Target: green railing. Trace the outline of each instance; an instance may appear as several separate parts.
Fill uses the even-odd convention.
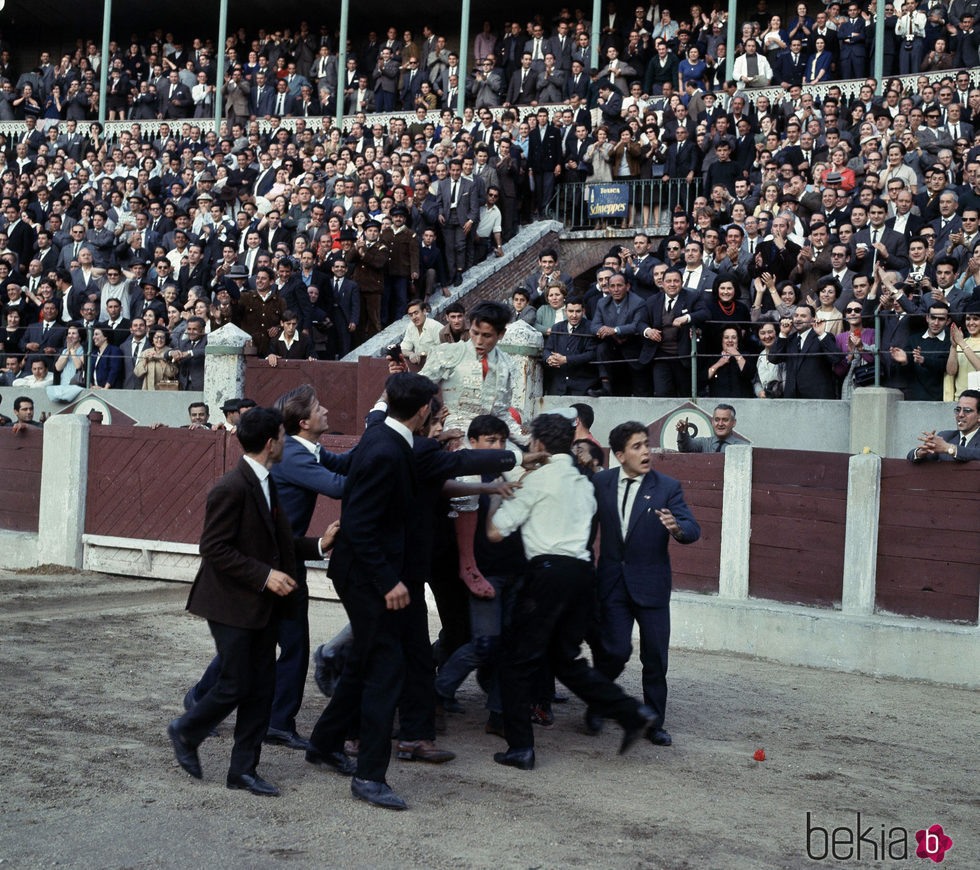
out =
[[[678,204],[689,213],[695,198],[701,194],[702,181],[699,176],[689,183],[681,179],[662,180],[658,179],[621,179],[608,182],[575,182],[558,184],[549,208],[551,215],[571,230],[594,229],[627,229],[634,227],[669,229],[671,212]]]

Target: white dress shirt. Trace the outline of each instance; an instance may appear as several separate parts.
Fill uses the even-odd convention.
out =
[[[525,476],[514,498],[504,501],[491,520],[504,538],[520,528],[525,552],[528,559],[546,555],[571,557],[591,562],[592,554],[587,547],[596,506],[593,488],[588,479],[577,470],[569,454],[552,455],[548,463]]]

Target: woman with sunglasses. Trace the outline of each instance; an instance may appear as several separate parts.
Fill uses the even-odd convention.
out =
[[[863,307],[861,302],[855,299],[847,303],[844,312],[844,319],[847,329],[837,334],[835,339],[839,350],[846,355],[843,361],[834,366],[834,372],[842,379],[841,398],[847,400],[851,398],[855,387],[854,372],[861,365],[873,363],[875,355],[865,348],[873,347],[875,343],[875,333],[873,329],[864,327]]]

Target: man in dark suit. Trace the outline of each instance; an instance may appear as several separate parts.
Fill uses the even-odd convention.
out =
[[[774,74],[774,80],[780,83],[781,87],[786,90],[793,85],[802,86],[806,66],[801,41],[798,37],[794,37],[790,40],[789,49],[781,54],[776,59]]]
[[[523,52],[520,68],[513,72],[511,76],[503,105],[506,107],[518,105],[529,105],[536,99],[537,89],[536,85],[537,75],[531,68],[531,56],[529,52]]]
[[[318,440],[327,429],[327,410],[320,404],[313,387],[307,384],[290,391],[276,401],[276,410],[282,417],[285,436],[280,461],[271,468],[270,475],[276,487],[281,505],[295,537],[302,538],[308,531],[319,495],[339,500],[343,492],[345,477],[330,470],[332,455],[323,451]],[[279,653],[276,664],[275,691],[265,742],[305,750],[310,746],[296,731],[296,716],[302,704],[310,653],[308,613],[309,599],[305,563],[299,561],[293,575],[298,588],[291,598],[293,606],[290,613],[279,620],[277,634]],[[185,705],[188,709],[208,692],[220,675],[220,660],[215,657],[201,679],[185,698]]]
[[[47,355],[45,361],[49,369],[53,369],[54,361],[58,353],[65,345],[67,331],[65,327],[57,323],[58,307],[56,302],[49,300],[44,302],[41,311],[42,321],[28,324],[21,341],[21,349],[30,354],[42,354]]]
[[[837,378],[832,368],[841,362],[844,356],[839,350],[833,335],[825,331],[826,322],[815,320],[815,311],[811,306],[804,304],[796,308],[793,317],[795,334],[777,338],[768,355],[769,361],[775,364],[786,363],[786,375],[784,389],[784,398],[821,399],[837,399]]]
[[[338,357],[343,357],[351,350],[352,338],[360,321],[360,290],[358,284],[347,276],[349,266],[347,261],[338,257],[331,264],[332,275],[327,283],[332,291],[334,303],[332,316],[335,331]],[[321,292],[327,288],[321,287]],[[324,306],[329,313],[330,309]]]
[[[598,339],[597,356],[601,387],[597,390],[591,390],[589,395],[644,395],[649,392],[647,380],[639,362],[633,362],[638,359],[641,343],[641,335],[646,328],[646,307],[642,299],[631,292],[626,276],[620,272],[611,276],[608,282],[609,295],[598,302],[592,322],[592,326]]]
[[[337,531],[332,526],[322,538],[294,538],[285,511],[281,509],[275,483],[269,480],[269,468],[283,457],[284,436],[281,416],[272,409],[254,408],[240,420],[236,434],[246,453],[236,467],[225,475],[209,493],[200,547],[202,562],[189,596],[187,610],[207,619],[217,648],[220,671],[216,684],[182,716],[170,723],[167,730],[179,764],[196,779],[203,776],[196,749],[213,728],[237,708],[237,720],[227,784],[230,789],[244,789],[258,795],[275,796],[280,792],[256,773],[263,738],[267,732],[275,684],[275,649],[279,620],[293,609],[298,585],[294,578],[297,561],[322,558]]]
[[[591,333],[592,327],[588,320],[584,319],[584,300],[579,296],[574,296],[566,300],[564,311],[566,319],[552,326],[544,344],[543,357],[546,394],[584,396],[596,384],[598,372],[595,364],[597,342]]]
[[[172,362],[179,365],[178,380],[181,390],[201,391],[204,385],[204,366],[207,337],[204,333],[206,325],[203,318],[194,316],[188,319],[185,331],[174,348],[167,353],[168,359]]]
[[[698,329],[708,318],[709,314],[705,300],[708,294],[700,290],[682,288],[682,270],[670,267],[663,276],[663,291],[647,299],[643,320],[647,327],[643,330],[639,361],[644,370],[648,370],[652,363],[653,396],[688,396],[691,391],[691,325]]]
[[[454,158],[450,163],[449,176],[440,182],[439,194],[441,202],[439,222],[442,227],[449,278],[457,286],[462,283],[462,276],[466,261],[466,251],[468,246],[472,244],[473,232],[479,217],[479,204],[474,181],[462,178],[462,161]]]
[[[662,180],[667,181],[673,179],[692,182],[699,168],[701,155],[700,151],[694,142],[690,140],[688,128],[684,126],[678,126],[675,131],[676,140],[668,146],[665,162],[665,170]]]
[[[163,120],[184,118],[189,117],[193,100],[190,91],[186,85],[180,83],[177,71],[173,70],[169,75],[169,83],[164,86],[162,94],[158,93],[160,109],[160,116]]]
[[[961,393],[954,409],[956,429],[938,432],[934,431],[924,431],[919,439],[921,445],[910,451],[907,457],[910,462],[915,463],[930,461],[952,461],[963,462],[980,459],[980,391],[969,389]]]
[[[855,273],[870,276],[874,275],[874,267],[879,263],[888,270],[899,271],[908,266],[908,248],[905,235],[886,227],[887,206],[883,200],[875,199],[870,203],[869,210],[870,224],[853,235],[849,244],[852,255],[849,266]]]
[[[609,445],[621,467],[600,472],[593,477],[601,536],[597,576],[600,649],[595,651],[595,668],[613,680],[618,679],[631,655],[634,622],[639,626],[644,702],[656,712],[656,718],[646,736],[656,745],[672,745],[671,735],[664,729],[667,688],[666,677],[670,628],[669,604],[672,582],[668,545],[671,538],[685,545],[699,540],[701,530],[685,502],[680,482],[650,469],[649,437],[645,425],[632,421],[617,425],[610,433]],[[602,721],[591,711],[586,712],[587,730],[597,734]]]
[[[550,204],[554,192],[556,181],[561,172],[562,157],[561,140],[559,129],[549,122],[549,111],[545,108],[540,108],[537,113],[538,125],[531,131],[529,139],[528,166],[534,181],[534,215],[543,216]]]
[[[137,377],[134,372],[135,364],[142,352],[150,347],[150,343],[146,335],[147,330],[145,320],[141,317],[133,317],[130,324],[130,335],[120,346],[123,359],[124,382],[122,388],[135,390],[142,389],[143,377]]]
[[[342,754],[349,723],[360,712],[360,747],[351,788],[354,797],[380,807],[405,810],[407,804],[392,791],[385,780],[390,757],[393,720],[404,678],[403,638],[412,620],[406,608],[424,606],[411,595],[402,579],[411,550],[412,515],[417,489],[412,433],[428,420],[431,400],[439,389],[431,380],[415,373],[391,374],[386,383],[388,416],[384,423],[367,428],[351,460],[343,495],[342,510],[344,520],[328,570],[350,619],[354,637],[345,669],[331,699],[312,732],[307,761],[332,766],[330,759]]]

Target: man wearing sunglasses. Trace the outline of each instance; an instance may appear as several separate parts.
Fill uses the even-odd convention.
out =
[[[939,432],[934,431],[924,431],[918,440],[922,443],[908,453],[907,459],[915,464],[926,461],[955,461],[962,462],[980,460],[980,390],[966,390],[961,393],[957,405],[953,408],[956,429]]]

